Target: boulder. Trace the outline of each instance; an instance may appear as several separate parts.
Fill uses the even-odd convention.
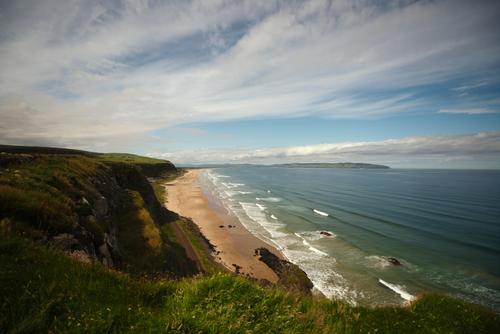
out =
[[[399,260],[393,257],[387,257],[387,261],[392,264],[396,266],[401,266],[402,264]]]
[[[269,268],[275,272],[278,277],[278,281],[277,283],[287,289],[300,292],[306,294],[311,294],[311,290],[314,286],[308,277],[307,274],[296,265],[288,261],[281,259],[266,248],[261,247],[255,250],[259,256],[259,260],[265,263]]]
[[[69,250],[73,250],[79,248],[80,244],[78,240],[71,234],[67,233],[63,233],[57,235],[52,238],[52,244],[58,248],[68,251]]]

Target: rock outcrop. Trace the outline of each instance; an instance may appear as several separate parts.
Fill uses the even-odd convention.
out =
[[[261,248],[255,249],[255,254],[259,256],[259,260],[263,262],[276,273],[279,279],[277,283],[278,284],[289,290],[296,291],[310,295],[313,284],[308,277],[307,274],[296,265],[288,261],[281,259],[266,248]]]

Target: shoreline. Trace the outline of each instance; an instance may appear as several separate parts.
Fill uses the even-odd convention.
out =
[[[215,256],[216,260],[229,270],[244,276],[248,276],[258,280],[263,279],[275,283],[279,280],[275,272],[255,256],[255,248],[265,247],[280,258],[284,258],[280,251],[275,247],[258,238],[245,228],[237,218],[216,210],[212,207],[202,190],[198,177],[205,169],[188,169],[185,174],[166,184],[167,198],[165,205],[168,209],[177,213],[182,216],[191,218],[203,234],[216,248]]]

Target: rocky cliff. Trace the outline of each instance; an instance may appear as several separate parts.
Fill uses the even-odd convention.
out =
[[[196,267],[186,255],[184,249],[168,238],[162,227],[177,216],[166,210],[159,202],[146,176],[157,176],[163,173],[175,171],[175,166],[166,160],[155,163],[108,161],[93,154],[45,149],[41,150],[23,148],[16,152],[11,146],[9,150],[0,151],[0,220],[2,227],[62,249],[82,261],[91,262],[99,261],[110,267],[140,272],[152,272],[177,277],[196,274]]]

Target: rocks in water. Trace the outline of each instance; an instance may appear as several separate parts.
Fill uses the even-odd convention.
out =
[[[260,255],[259,260],[263,262],[277,274],[278,278],[278,284],[288,289],[301,292],[306,294],[310,294],[313,287],[312,283],[305,272],[296,265],[288,261],[281,259],[266,248],[262,247],[254,250],[256,254]]]
[[[326,236],[330,237],[334,235],[333,234],[329,232],[325,231],[321,231],[320,234]]]
[[[396,266],[401,266],[402,264],[399,260],[393,257],[388,257],[386,258],[388,262]]]

